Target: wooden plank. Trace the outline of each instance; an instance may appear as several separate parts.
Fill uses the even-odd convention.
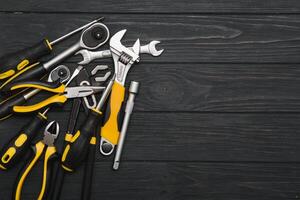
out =
[[[123,159],[131,161],[188,161],[211,161],[234,162],[299,162],[300,147],[298,142],[300,138],[299,127],[300,114],[212,114],[170,113],[139,113],[135,112],[129,127],[128,134],[124,151]],[[30,120],[16,117],[3,122],[0,127],[0,148],[24,124],[19,121],[26,121]],[[57,144],[61,146],[64,135],[68,118],[68,113],[57,113],[51,112],[49,119],[56,120],[61,124],[61,135]],[[98,157],[99,161],[104,158]],[[84,118],[84,114],[80,117]],[[106,158],[110,160],[113,158]]]
[[[118,172],[110,170],[111,163],[107,162],[100,162],[96,164],[92,192],[92,199],[108,199],[112,200],[117,199],[144,199],[146,200],[159,199],[169,200],[174,199],[185,199],[192,200],[205,199],[209,200],[220,199],[237,200],[241,199],[250,200],[254,199],[269,200],[275,200],[297,199],[299,195],[300,178],[298,176],[300,168],[299,164],[286,164],[274,163],[270,164],[260,163],[248,163],[244,164],[236,163],[204,163],[190,162],[186,163],[172,162],[124,162]],[[80,169],[77,173],[67,176],[62,193],[64,200],[79,199],[83,171]],[[16,169],[5,173],[1,172],[0,177],[4,181],[0,181],[0,192],[2,200],[6,200],[10,199],[13,181],[16,175]],[[34,199],[40,185],[39,178],[39,173],[34,173],[26,183],[23,198],[28,199]]]
[[[300,95],[298,91],[300,86],[300,72],[298,68],[298,64],[290,64],[286,65],[280,64],[149,64],[141,62],[132,68],[127,79],[127,89],[131,80],[135,80],[141,82],[140,92],[136,100],[135,111],[152,112],[166,111],[179,112],[300,112]],[[35,97],[31,104],[49,96],[48,92],[47,94],[40,97]],[[77,65],[72,63],[65,63],[71,70],[75,69]],[[86,67],[88,71],[93,69],[96,64],[96,62]],[[63,109],[68,112],[71,108],[69,103]],[[104,62],[110,65],[112,68],[112,62]],[[58,107],[57,112],[62,108]],[[104,64],[99,62],[98,64]]]
[[[299,52],[300,44],[299,40],[300,28],[300,15],[282,15],[278,16],[254,15],[175,15],[132,15],[112,14],[107,16],[106,22],[112,33],[124,28],[128,29],[128,33],[124,39],[124,44],[128,45],[132,45],[137,38],[141,38],[142,44],[152,40],[160,40],[163,42],[161,46],[166,49],[165,53],[159,58],[146,57],[142,62],[148,62],[159,63],[163,62],[174,63],[271,63],[300,63]],[[76,14],[63,15],[43,14],[12,14],[2,13],[0,16],[0,28],[2,31],[0,38],[0,55],[22,47],[28,46],[45,35],[52,39],[57,37],[90,20],[97,16],[94,14],[84,14],[80,15]],[[67,42],[58,47],[58,52],[66,48],[71,44]]]
[[[239,13],[300,13],[300,8],[299,1],[295,0],[279,0],[273,1],[267,0],[262,2],[258,0],[239,1],[231,0],[226,1],[216,0],[191,0],[187,2],[182,0],[168,0],[164,1],[154,0],[150,2],[144,0],[116,1],[112,2],[108,0],[96,1],[92,0],[80,1],[75,2],[70,0],[63,1],[55,0],[41,2],[37,0],[30,1],[30,3],[26,2],[22,2],[15,0],[2,2],[1,9],[2,12],[9,11],[14,12],[18,11],[27,12],[68,12],[72,13],[76,12],[83,13],[81,12],[98,13],[146,13],[200,13]]]

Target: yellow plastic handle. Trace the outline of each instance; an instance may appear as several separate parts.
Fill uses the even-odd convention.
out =
[[[22,189],[24,182],[28,175],[39,158],[42,155],[45,144],[41,142],[38,142],[35,146],[35,155],[33,159],[25,170],[23,174],[22,174],[17,186],[15,197],[15,200],[20,200]]]
[[[53,147],[48,147],[45,154],[43,170],[43,176],[42,185],[38,198],[38,200],[42,200],[44,196],[46,189],[47,185],[46,182],[47,184],[47,179],[48,163],[49,159],[56,153],[56,149],[53,145]]]
[[[24,113],[36,111],[53,103],[65,103],[67,101],[67,97],[65,95],[57,94],[39,103],[33,105],[27,106],[14,106],[13,108],[14,112],[20,113]]]
[[[118,128],[118,115],[121,109],[122,103],[124,101],[125,91],[125,87],[122,85],[116,82],[115,81],[112,90],[110,100],[110,110],[109,108],[110,113],[108,114],[110,114],[108,119],[104,125],[101,130],[101,137],[102,137],[111,143],[115,145],[118,143],[119,134],[120,132]]]
[[[56,88],[49,88],[41,85],[33,84],[19,84],[21,85],[16,85],[11,88],[11,90],[14,90],[22,88],[34,88],[42,90],[51,92],[56,93],[64,93],[65,89],[65,85],[63,85],[63,84]]]
[[[11,70],[13,69],[9,70],[5,72],[0,74],[0,80],[8,78],[14,75],[15,74],[15,70]]]
[[[16,78],[23,74],[25,72],[38,65],[39,63],[40,62],[36,63],[35,63],[25,68],[17,73],[13,72],[15,73],[11,74],[12,73],[8,74],[9,76],[6,75],[6,77],[3,77],[3,79],[10,77],[9,78],[9,79],[4,82],[0,87],[0,90],[15,79]]]

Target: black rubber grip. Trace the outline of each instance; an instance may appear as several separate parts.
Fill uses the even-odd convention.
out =
[[[23,61],[28,61],[28,64],[25,66],[28,66],[38,61],[38,59],[42,57],[43,56],[48,55],[51,51],[51,47],[48,43],[46,39],[43,40],[30,47],[5,55],[0,58],[0,74],[12,69],[17,71],[17,66]]]
[[[75,141],[71,141],[66,147],[63,154],[62,161],[62,165],[66,168],[73,171],[77,169],[83,162],[86,158],[88,153],[90,142],[94,132],[94,129],[100,124],[101,118],[102,115],[96,112],[91,111],[83,124],[78,131],[74,134]],[[75,134],[79,134],[78,138]]]
[[[1,92],[9,92],[11,87],[17,83],[23,82],[31,80],[40,80],[43,76],[47,74],[47,70],[44,68],[42,64],[40,64],[36,66],[29,70],[25,71],[21,74],[13,79],[9,82],[5,82],[1,87]]]
[[[29,149],[30,146],[32,141],[40,132],[39,132],[42,127],[46,124],[47,120],[43,117],[39,115],[36,115],[29,123],[22,127],[22,129],[6,144],[0,152],[0,165],[7,169],[10,169],[18,163],[26,154]]]
[[[60,166],[57,170],[55,175],[53,176],[54,178],[51,185],[52,185],[49,198],[46,200],[56,200],[61,199],[60,197],[62,188],[63,186],[65,174],[65,170],[61,167]],[[77,98],[73,100],[73,103],[68,124],[67,132],[71,135],[74,131],[76,124],[78,116],[80,110],[81,102],[81,98]],[[63,146],[66,146],[67,142],[65,140]]]
[[[9,98],[5,100],[0,103],[0,121],[5,119],[9,117],[9,116],[13,114],[13,106],[22,105],[26,102],[26,100],[21,92],[20,94],[16,94],[16,95]]]
[[[93,179],[94,166],[95,160],[96,148],[96,144],[90,144],[89,146],[88,155],[86,161],[84,172],[83,182],[82,184],[81,199],[84,200],[89,200],[91,199],[91,195]],[[97,136],[97,132],[95,128],[93,136],[95,137]]]
[[[124,100],[121,105],[121,107],[117,117],[118,126],[118,130],[121,131],[122,126],[124,117],[125,115],[126,102]],[[111,101],[109,100],[106,105],[105,111],[103,119],[103,124],[104,124],[109,120],[111,113],[110,109],[111,107]]]

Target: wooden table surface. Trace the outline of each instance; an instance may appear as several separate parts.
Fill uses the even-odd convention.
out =
[[[0,0],[0,55],[29,45],[46,36],[53,39],[99,16],[105,16],[105,21],[112,34],[124,28],[128,29],[123,43],[130,46],[139,37],[143,45],[152,40],[161,40],[165,52],[159,59],[142,54],[141,62],[133,67],[129,74],[127,84],[133,79],[141,83],[140,93],[136,100],[136,106],[129,129],[120,170],[116,172],[112,170],[112,157],[104,157],[97,153],[91,199],[110,200],[124,199],[137,200],[274,200],[300,199],[300,193],[300,61],[300,2],[296,0],[249,0],[245,1],[231,0],[193,0],[187,1],[173,0],[157,1],[134,0],[124,1],[92,0],[78,1],[65,0],[37,1]],[[62,191],[62,200],[79,200],[83,171],[82,167],[75,173],[67,176]],[[31,116],[14,116],[0,124],[0,147],[29,120]],[[9,172],[0,172],[0,200],[10,199],[14,182],[21,164]],[[37,168],[26,183],[23,199],[34,200],[40,188],[41,168]],[[50,112],[50,119],[55,119],[61,124],[61,135],[57,145],[61,145],[71,106],[70,102],[62,108],[56,107]],[[56,46],[55,55],[77,40],[78,36]],[[81,57],[72,57],[64,63],[73,70]],[[91,70],[96,64],[108,64],[112,67],[111,59],[96,61],[86,67]]]

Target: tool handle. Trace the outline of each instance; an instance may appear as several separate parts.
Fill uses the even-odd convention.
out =
[[[22,189],[25,181],[27,177],[30,173],[36,163],[42,154],[45,146],[45,144],[41,142],[38,142],[32,147],[34,152],[34,155],[30,162],[26,163],[19,173],[18,177],[19,177],[14,193],[15,200],[20,200],[21,198]]]
[[[94,167],[96,151],[96,138],[97,136],[96,131],[97,129],[95,127],[93,137],[95,142],[91,142],[90,146],[89,144],[88,154],[85,165],[83,181],[82,185],[81,198],[83,200],[88,200],[91,198],[91,194],[93,178]],[[101,128],[101,123],[100,126]]]
[[[57,83],[52,83],[34,82],[24,82],[20,84],[17,84],[11,87],[11,90],[15,90],[25,88],[33,88],[42,90],[55,93],[64,93],[65,89],[65,85],[63,85],[63,84],[57,87]]]
[[[67,171],[72,172],[78,167],[79,167],[86,158],[91,140],[92,137],[95,129],[99,123],[101,119],[102,113],[96,110],[91,110],[91,111],[85,121],[77,132],[72,137],[69,142],[66,146],[63,153],[62,158],[62,167]]]
[[[11,116],[12,115],[14,111],[13,110],[13,106],[19,105],[23,105],[26,101],[26,100],[22,94],[17,94],[13,96],[8,98],[8,99],[3,100],[0,104],[0,121],[4,120]]]
[[[104,124],[101,130],[101,137],[111,144],[115,146],[118,142],[118,140],[122,123],[122,105],[124,100],[125,94],[125,90],[124,86],[116,82],[114,82],[111,93],[110,100],[107,107],[104,120]],[[100,148],[102,149],[102,152],[107,152],[112,153],[111,149],[107,150],[105,146],[100,144]]]
[[[52,146],[48,146],[45,153],[43,168],[43,174],[42,185],[38,198],[38,200],[48,199],[45,197],[47,197],[51,194],[49,192],[51,188],[51,183],[54,166],[54,161],[57,160],[57,154],[56,147]]]
[[[37,135],[39,130],[46,124],[47,120],[47,119],[43,114],[39,113],[38,115],[34,116],[32,120],[27,124],[21,128],[21,129],[4,147],[1,151],[0,154],[0,168],[4,170],[6,170],[10,169],[18,163],[19,163],[22,158],[26,155],[28,148],[29,148],[32,141]]]
[[[67,101],[67,97],[65,95],[57,94],[45,100],[33,105],[27,106],[15,106],[13,107],[13,111],[19,113],[26,113],[36,111],[49,105],[55,103],[62,104],[66,102]]]
[[[65,170],[60,166],[59,166],[54,177],[52,184],[53,187],[51,187],[50,196],[49,200],[56,200],[60,199],[60,196],[64,181],[65,174]],[[80,110],[81,102],[81,98],[77,98],[73,100],[73,103],[68,124],[68,129],[67,127],[68,132],[69,133],[65,135],[71,135],[74,131],[76,124],[78,116]],[[64,142],[63,147],[67,145],[67,139],[65,139]]]
[[[48,70],[43,67],[43,64],[37,63],[34,64],[25,68],[12,76],[1,85],[0,88],[1,92],[9,92],[11,87],[17,83],[32,80],[39,80],[45,75],[46,75]],[[48,69],[51,70],[53,69]]]
[[[7,78],[13,75],[18,71],[23,69],[28,66],[38,61],[38,59],[42,57],[43,56],[50,54],[52,47],[47,39],[45,39],[30,47],[5,55],[0,58],[0,81],[2,78],[2,80]]]

